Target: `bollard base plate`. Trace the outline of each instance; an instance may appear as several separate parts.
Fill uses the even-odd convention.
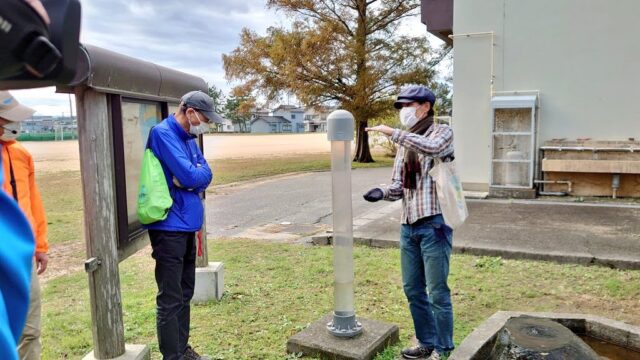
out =
[[[399,338],[399,326],[366,319],[358,318],[362,326],[362,334],[352,338],[344,338],[331,335],[327,330],[327,325],[334,318],[334,314],[330,313],[321,319],[313,323],[304,330],[291,337],[287,343],[287,353],[302,354],[306,356],[344,360],[370,360],[387,347],[398,342]]]
[[[327,331],[334,336],[346,338],[354,337],[362,333],[362,323],[358,322],[355,315],[341,315],[334,312],[332,321],[327,324]]]

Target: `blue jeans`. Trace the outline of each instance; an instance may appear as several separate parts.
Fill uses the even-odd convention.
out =
[[[402,224],[400,245],[401,253],[401,265],[404,291],[409,303],[410,311],[413,319],[416,337],[421,346],[436,350],[442,354],[453,350],[453,314],[450,290],[447,283],[449,271],[449,262],[452,249],[452,230],[445,224],[441,214],[417,220],[414,224]]]

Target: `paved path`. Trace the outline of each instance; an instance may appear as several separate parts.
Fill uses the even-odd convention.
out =
[[[454,232],[454,251],[481,255],[489,255],[510,258],[521,258],[551,260],[561,262],[587,264],[597,264],[619,268],[640,269],[640,206],[565,203],[533,201],[481,200],[468,199],[468,206],[470,215],[466,223]],[[397,247],[399,240],[399,223],[401,211],[399,203],[382,205],[378,214],[371,213],[361,220],[354,232],[354,238],[361,243],[384,247]]]
[[[331,178],[329,172],[315,172],[275,178],[269,180],[249,182],[239,186],[227,186],[215,188],[214,194],[207,194],[207,215],[208,233],[212,236],[259,238],[267,238],[275,240],[294,240],[330,228],[331,221]],[[358,217],[370,211],[376,210],[378,206],[363,200],[362,195],[365,191],[390,179],[390,168],[375,168],[373,169],[356,169],[352,171],[352,200],[354,217]]]
[[[485,200],[468,199],[470,216],[466,224],[456,231],[454,237],[455,251],[515,258],[544,259],[565,262],[640,269],[640,206],[624,205],[531,201]],[[331,192],[330,172],[302,174],[249,183],[239,186],[217,188],[207,199],[208,233],[213,237],[235,237],[281,241],[295,241],[316,234],[316,243],[322,243],[327,237],[321,235],[331,228]],[[354,237],[358,242],[374,246],[398,247],[399,233],[400,202],[367,203],[361,196],[370,187],[385,183],[389,177],[389,168],[359,169],[353,171],[352,192],[354,223]]]

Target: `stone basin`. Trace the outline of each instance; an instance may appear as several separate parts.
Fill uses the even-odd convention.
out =
[[[522,316],[528,316],[551,319],[570,329],[574,333],[582,338],[604,359],[616,360],[616,352],[621,355],[617,359],[632,360],[640,359],[640,327],[601,317],[588,314],[553,313],[519,312],[511,312],[501,311],[494,314],[469,334],[450,356],[448,360],[488,360],[492,349],[497,339],[498,333],[509,319]]]

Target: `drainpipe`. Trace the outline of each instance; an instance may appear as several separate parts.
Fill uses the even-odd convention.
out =
[[[570,181],[556,180],[534,180],[535,185],[536,184],[564,184],[568,186],[568,187],[566,192],[547,192],[541,191],[537,192],[541,195],[546,196],[564,196],[569,195],[572,191],[572,182]]]
[[[612,198],[615,199],[617,198],[617,192],[620,187],[620,174],[613,174],[612,177]]]

